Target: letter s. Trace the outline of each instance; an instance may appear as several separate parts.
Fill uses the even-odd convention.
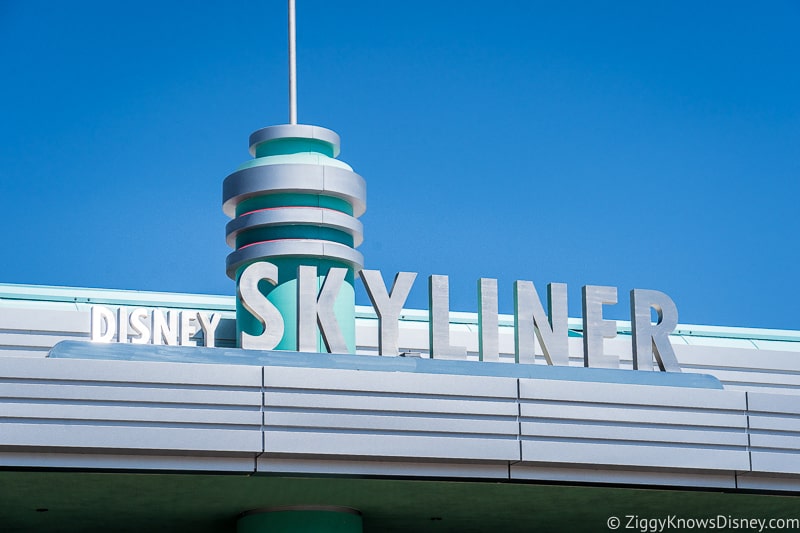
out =
[[[261,335],[252,335],[242,331],[240,335],[240,348],[245,349],[252,349],[269,350],[275,348],[282,339],[284,332],[284,323],[283,318],[279,311],[258,289],[258,285],[261,280],[265,280],[274,285],[278,284],[278,268],[274,264],[266,262],[256,262],[247,267],[241,274],[237,288],[237,295],[244,308],[254,316],[262,325],[264,329]]]

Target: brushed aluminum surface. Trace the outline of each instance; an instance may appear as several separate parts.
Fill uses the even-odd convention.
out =
[[[276,193],[295,193],[327,195],[345,200],[353,207],[353,215],[357,217],[362,216],[366,209],[366,184],[363,178],[354,172],[337,167],[306,164],[276,164],[248,167],[230,174],[223,182],[223,212],[234,219],[236,206],[244,200],[265,194]]]
[[[236,250],[226,257],[226,272],[231,279],[235,279],[236,271],[242,266],[258,260],[274,257],[313,257],[338,261],[350,265],[356,270],[360,269],[363,263],[363,255],[349,246],[329,241],[313,239],[283,239],[279,240],[256,243]]]
[[[313,226],[334,229],[351,235],[354,240],[354,246],[359,246],[363,241],[363,224],[356,218],[336,210],[316,207],[298,207],[294,206],[264,209],[241,215],[229,222],[226,226],[226,242],[231,248],[236,248],[236,238],[241,232],[253,229],[281,226]]]
[[[387,290],[380,271],[374,270],[361,270],[360,275],[367,293],[378,317],[378,355],[396,355],[400,352],[398,343],[399,335],[399,328],[400,314],[418,273],[408,272],[400,272],[395,276],[391,290]]]
[[[256,131],[251,134],[249,140],[249,149],[252,156],[256,156],[256,147],[260,144],[273,140],[287,138],[310,139],[320,140],[329,144],[333,147],[333,157],[337,157],[340,152],[340,136],[335,132],[329,129],[318,126],[302,124],[286,124],[284,125],[276,125],[263,128]]]

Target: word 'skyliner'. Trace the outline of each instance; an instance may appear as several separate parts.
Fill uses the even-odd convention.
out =
[[[300,351],[315,351],[317,328],[329,353],[343,352],[346,347],[333,309],[346,269],[331,268],[317,293],[317,267],[303,266],[298,267],[297,317],[283,317],[280,311],[257,287],[261,281],[277,285],[277,267],[267,261],[250,264],[242,273],[238,296],[242,305],[263,327],[260,335],[240,333],[240,346],[245,349],[273,350],[284,336],[284,319],[296,321],[296,345]],[[565,284],[553,283],[547,287],[548,312],[545,312],[533,283],[529,281],[516,281],[514,287],[515,361],[532,360],[537,337],[549,365],[567,365],[569,360],[568,339],[567,288]],[[677,325],[678,316],[675,304],[665,293],[652,290],[635,289],[630,292],[633,368],[639,370],[653,370],[655,361],[661,370],[679,372],[680,368],[668,338]],[[392,287],[388,291],[379,270],[360,270],[360,275],[379,320],[378,350],[380,355],[397,355],[400,314],[417,274],[403,271],[396,275]],[[588,367],[619,367],[619,357],[604,354],[603,339],[616,337],[616,321],[603,318],[602,306],[617,304],[617,287],[586,286],[582,288],[584,365]],[[466,347],[451,345],[449,330],[449,284],[447,276],[429,276],[429,327],[430,353],[432,358],[465,358]],[[497,280],[484,278],[478,281],[479,307],[479,354],[481,361],[499,360],[497,289]],[[657,312],[658,320],[654,325],[650,320],[651,308]]]

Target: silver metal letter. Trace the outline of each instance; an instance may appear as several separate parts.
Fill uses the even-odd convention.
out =
[[[297,350],[301,352],[317,352],[317,314],[316,307],[318,290],[317,271],[315,266],[299,266],[297,277],[297,328],[296,332],[297,338]]]
[[[381,273],[377,270],[361,270],[360,275],[379,321],[378,351],[380,355],[398,355],[399,319],[402,308],[406,301],[417,274],[412,272],[400,272],[396,274],[391,290],[387,292]]]
[[[130,314],[129,323],[136,336],[131,338],[131,343],[136,344],[149,344],[151,335],[150,322],[148,315],[148,310],[144,308],[135,308]]]
[[[466,355],[466,346],[450,346],[449,293],[449,281],[447,276],[437,275],[430,275],[429,280],[429,337],[431,358],[443,358],[464,359]]]
[[[110,342],[116,333],[116,319],[112,310],[104,306],[94,305],[91,309],[91,340],[97,342]]]
[[[346,268],[330,268],[321,288],[318,296],[316,308],[318,326],[326,347],[329,353],[348,353],[348,348],[334,311],[336,301],[348,271]]]
[[[582,290],[583,296],[583,331],[584,367],[619,368],[619,356],[604,355],[604,338],[613,338],[617,335],[616,321],[602,318],[602,305],[612,305],[617,303],[617,288],[606,286],[584,286]]]
[[[653,290],[633,289],[630,293],[632,329],[633,368],[639,370],[653,370],[653,356],[657,360],[660,370],[671,372],[682,372],[669,339],[669,334],[676,328],[678,321],[678,313],[675,303],[663,292]],[[655,309],[659,319],[656,324],[651,324],[651,308]]]
[[[200,325],[203,331],[204,341],[204,346],[209,347],[214,347],[215,343],[216,329],[220,322],[222,315],[219,313],[212,313],[209,319],[204,312],[198,312],[197,314],[199,319]],[[282,324],[282,317],[281,322]]]
[[[128,343],[128,321],[129,319],[126,307],[119,307],[117,311],[117,315],[118,335],[117,333],[118,342],[123,343]]]
[[[499,361],[499,335],[498,312],[498,296],[497,279],[482,278],[478,280],[478,298],[479,302],[478,317],[479,352],[479,360],[484,361]]]
[[[180,311],[180,345],[185,346],[195,346],[197,345],[196,341],[192,338],[197,332],[197,319],[198,313],[195,311]]]
[[[166,318],[162,309],[154,309],[152,312],[153,334],[153,344],[159,345],[163,343],[167,345],[178,345],[178,312],[172,310],[166,311]]]
[[[278,282],[278,268],[274,264],[266,262],[256,262],[247,267],[241,274],[237,288],[237,294],[242,306],[258,320],[263,326],[263,332],[259,335],[253,335],[242,331],[240,335],[240,347],[244,349],[250,349],[269,350],[275,348],[282,338],[284,333],[284,323],[283,318],[279,311],[258,288],[259,283],[264,280],[276,286]],[[215,323],[213,314],[211,324],[206,324],[204,316],[201,312],[200,317],[206,341],[206,346],[213,346],[214,338],[213,332],[219,319]]]
[[[313,352],[317,351],[316,331],[318,326],[323,341],[329,353],[348,353],[347,345],[334,312],[334,304],[347,274],[347,268],[330,268],[321,288],[317,294],[318,281],[317,276],[317,268],[313,266],[299,266],[297,278],[298,295],[297,300],[297,351]]]
[[[548,314],[546,315],[534,285],[529,281],[515,281],[514,286],[515,318],[515,358],[518,363],[524,358],[534,358],[534,333],[538,339],[547,363],[551,365],[569,366],[568,331],[567,285],[560,283],[552,283],[547,285],[548,307]]]

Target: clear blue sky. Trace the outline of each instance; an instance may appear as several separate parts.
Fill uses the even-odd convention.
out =
[[[501,311],[511,311],[513,280],[533,280],[542,294],[549,281],[569,284],[571,316],[580,316],[580,287],[585,284],[618,286],[621,303],[607,313],[622,320],[628,318],[627,293],[632,287],[663,290],[676,301],[682,323],[799,329],[800,65],[800,2],[721,2],[399,2],[298,0],[299,122],[327,126],[342,135],[342,158],[368,181],[364,253],[367,268],[380,269],[388,280],[400,269],[420,272],[410,305],[426,309],[425,278],[431,274],[450,274],[452,310],[476,311],[475,281],[481,276],[499,278]],[[286,5],[285,1],[155,2],[0,0],[0,108],[1,282],[232,294],[235,285],[226,277],[221,181],[247,158],[248,135],[257,128],[286,122]]]

